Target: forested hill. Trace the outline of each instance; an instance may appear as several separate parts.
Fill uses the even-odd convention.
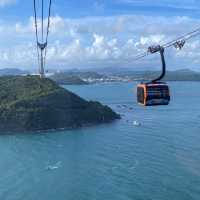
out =
[[[35,131],[65,128],[74,128],[89,124],[105,123],[121,117],[108,107],[103,105],[98,102],[86,101],[75,94],[59,86],[53,81],[49,79],[42,79],[38,76],[6,76],[0,78],[0,132],[27,131]]]

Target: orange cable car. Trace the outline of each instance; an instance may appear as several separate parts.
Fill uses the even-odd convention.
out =
[[[146,83],[140,83],[137,87],[137,100],[139,104],[146,106],[147,106],[168,105],[170,101],[170,93],[168,85],[164,82],[160,82],[161,79],[165,76],[166,70],[166,66],[164,56],[164,48],[159,45],[157,46],[153,46],[148,48],[148,50],[151,54],[152,53],[160,52],[162,64],[162,72],[160,76],[150,82]]]

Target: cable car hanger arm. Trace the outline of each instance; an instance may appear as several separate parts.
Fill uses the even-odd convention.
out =
[[[165,76],[166,70],[166,65],[164,55],[164,47],[163,47],[159,45],[157,46],[152,46],[148,48],[148,52],[152,54],[159,52],[161,57],[162,68],[162,72],[159,77],[151,81],[153,83],[160,81]]]

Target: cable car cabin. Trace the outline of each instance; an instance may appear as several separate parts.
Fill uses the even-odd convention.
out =
[[[143,105],[146,106],[166,105],[168,105],[170,101],[170,95],[169,88],[167,84],[163,82],[158,82],[154,83],[142,83],[137,86],[137,99],[138,103]]]
[[[163,82],[160,82],[161,79],[164,78],[166,71],[166,67],[164,55],[164,47],[163,47],[159,45],[157,46],[152,46],[148,48],[148,52],[153,53],[151,54],[158,52],[160,53],[162,65],[162,72],[159,77],[156,78],[150,82],[146,83],[142,83],[138,85],[137,90],[137,97],[138,103],[143,105],[146,106],[166,105],[168,105],[170,101],[170,97],[169,88],[167,84]]]

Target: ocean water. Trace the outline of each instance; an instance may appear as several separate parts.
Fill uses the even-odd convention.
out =
[[[97,100],[107,105],[111,106],[114,110],[122,115],[122,119],[112,123],[66,131],[34,134],[14,134],[0,136],[0,199],[5,200],[162,200],[167,200],[171,199],[180,200],[200,200],[200,104],[200,83],[190,82],[170,82],[172,100],[169,106],[151,107],[145,108],[136,104],[135,89],[136,83],[118,83],[82,86],[64,86],[72,91],[89,100]]]

